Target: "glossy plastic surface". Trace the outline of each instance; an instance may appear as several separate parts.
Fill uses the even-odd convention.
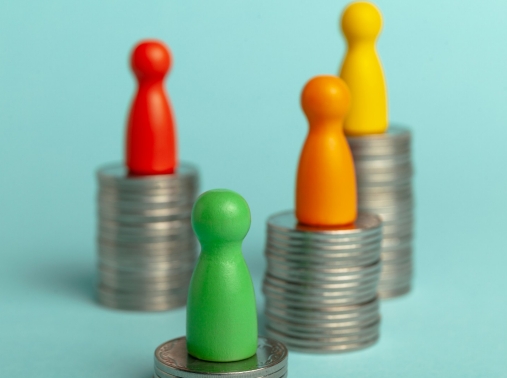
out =
[[[340,76],[347,84],[351,92],[352,98],[352,103],[350,111],[345,119],[344,130],[347,135],[359,135],[384,133],[388,126],[388,112],[386,84],[380,60],[377,54],[375,44],[382,27],[382,19],[380,11],[372,4],[367,2],[356,2],[351,4],[344,10],[341,21],[341,27],[348,44],[348,48],[341,67]]]
[[[297,175],[296,194],[296,216],[299,222],[309,225],[318,226],[331,226],[346,225],[354,222],[357,216],[357,206],[355,172],[352,155],[343,132],[343,120],[350,106],[350,93],[344,81],[334,76],[317,76],[308,82],[302,92],[301,103],[309,123],[309,131],[301,153]]]
[[[164,78],[171,66],[172,60],[169,50],[161,41],[147,40],[138,44],[133,51],[131,59],[131,67],[138,81],[138,89],[132,104],[128,120],[126,140],[126,165],[132,175],[152,175],[173,173],[177,164],[177,155],[175,121],[172,109],[167,95],[164,88]]]

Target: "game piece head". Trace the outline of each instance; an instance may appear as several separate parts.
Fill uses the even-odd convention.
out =
[[[350,107],[351,98],[349,90],[347,86],[343,80],[336,76],[327,75],[317,76],[308,81],[302,92],[301,99],[301,105],[310,123],[315,120],[335,120],[343,119],[347,113]]]
[[[160,80],[164,78],[171,66],[172,62],[172,58],[169,50],[162,42],[154,40],[146,40],[139,43],[133,50],[131,60],[131,66],[136,76],[140,80],[147,80],[151,79],[156,80]]]
[[[233,191],[225,189],[216,189],[205,192],[199,196],[194,205],[192,212],[192,226],[198,238],[201,243],[218,243],[237,242],[241,243],[249,231],[251,220],[250,209],[245,199],[240,195]]]
[[[382,28],[382,17],[380,12],[376,6],[368,2],[354,2],[347,6],[342,15],[341,22],[341,28],[347,40],[359,40],[363,39],[370,40],[375,40]]]

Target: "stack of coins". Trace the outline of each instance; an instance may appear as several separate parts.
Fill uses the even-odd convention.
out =
[[[206,376],[234,378],[286,378],[288,373],[288,353],[286,348],[283,344],[276,341],[261,337],[258,340],[258,345],[256,354],[248,359],[232,362],[210,362],[197,359],[188,354],[186,346],[186,338],[182,337],[163,344],[156,349],[155,354],[155,370],[153,378],[202,378]]]
[[[356,171],[358,192],[358,210],[378,214],[383,220],[383,239],[381,256],[383,264],[379,287],[379,297],[384,298],[399,296],[410,291],[412,274],[412,246],[414,217],[413,212],[412,177],[413,173],[410,147],[411,135],[409,130],[398,127],[392,127],[384,134],[379,134],[347,138],[354,158]]]
[[[364,213],[360,213],[354,225],[349,227],[331,228],[303,226],[298,223],[292,211],[272,215],[268,220],[268,234],[265,252],[267,259],[267,270],[262,288],[266,297],[265,310],[267,335],[284,343],[289,349],[305,352],[330,353],[360,349],[375,343],[379,336],[379,327],[380,319],[377,295],[377,288],[381,268],[380,261],[380,250],[382,235],[382,222],[378,216]]]
[[[98,299],[104,306],[128,310],[161,311],[185,305],[189,283],[197,257],[197,245],[190,221],[191,212],[198,188],[198,172],[192,165],[181,164],[176,173],[169,175],[139,176],[129,176],[121,164],[112,164],[99,169],[97,174],[99,186],[98,197]]]

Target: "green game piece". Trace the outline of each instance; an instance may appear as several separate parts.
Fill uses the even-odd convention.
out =
[[[224,362],[243,360],[256,354],[257,344],[257,319],[255,295],[252,280],[241,250],[242,242],[248,232],[251,223],[249,206],[243,197],[232,191],[224,189],[217,189],[206,192],[199,197],[194,205],[192,213],[192,225],[201,245],[201,253],[190,283],[187,306],[187,345],[188,353],[201,360]]]

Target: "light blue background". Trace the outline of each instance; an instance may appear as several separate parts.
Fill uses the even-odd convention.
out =
[[[308,126],[299,107],[299,90],[312,75],[337,72],[345,46],[336,28],[345,1],[285,0],[228,1],[156,0],[18,1],[0,0],[0,373],[1,377],[88,378],[149,378],[152,368],[152,353],[158,344],[184,333],[184,309],[166,313],[127,313],[102,309],[93,301],[96,166],[120,159],[126,114],[135,86],[127,65],[129,51],[140,38],[157,37],[172,47],[175,63],[167,84],[177,115],[181,158],[199,164],[204,188],[229,187],[244,195],[252,207],[253,225],[244,247],[262,307],[260,283],[264,267],[263,249],[265,220],[269,214],[292,207],[296,162]],[[507,177],[505,173],[507,126],[507,4],[504,0],[472,1],[422,1],[378,0],[384,16],[384,30],[378,46],[388,82],[391,120],[409,125],[414,130],[414,158],[416,167],[417,223],[415,289],[409,296],[382,303],[383,324],[380,343],[366,350],[342,355],[320,356],[290,353],[290,377],[507,377],[507,288],[506,207]]]

